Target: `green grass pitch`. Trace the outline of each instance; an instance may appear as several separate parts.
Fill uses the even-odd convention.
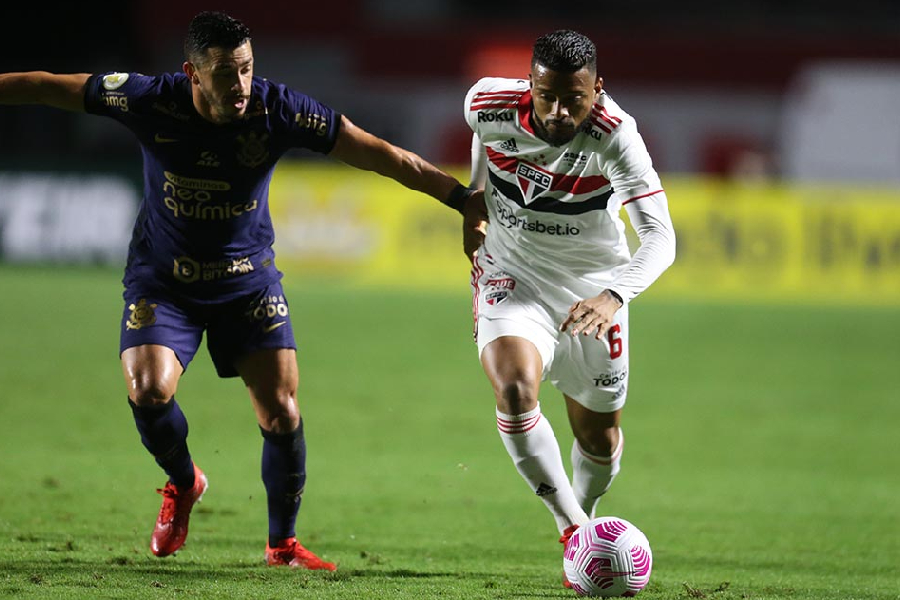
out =
[[[141,445],[128,408],[117,355],[120,285],[117,270],[1,267],[0,277],[0,598],[446,599],[541,599],[574,597],[561,587],[561,550],[552,519],[516,474],[495,431],[492,395],[475,356],[466,273],[454,294],[356,289],[333,282],[286,280],[300,350],[300,400],[309,446],[308,481],[297,529],[304,544],[340,566],[336,573],[312,573],[263,567],[266,521],[259,469],[261,440],[241,381],[216,379],[204,347],[184,377],[177,396],[191,424],[189,447],[210,478],[210,489],[193,514],[189,542],[178,555],[162,560],[152,557],[147,546],[164,477]],[[641,599],[862,600],[900,599],[900,461],[897,449],[900,400],[896,378],[900,361],[900,308],[693,304],[651,295],[634,303],[631,312],[631,387],[623,425],[626,439],[622,473],[603,503],[603,512],[629,519],[646,532],[654,552],[653,576]],[[567,456],[572,441],[559,396],[548,386],[541,401]]]

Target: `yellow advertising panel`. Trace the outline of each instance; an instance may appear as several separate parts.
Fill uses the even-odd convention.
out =
[[[845,302],[887,304],[900,303],[900,189],[880,189],[730,184],[706,179],[664,177],[678,243],[676,262],[648,292],[647,296],[759,301]],[[336,276],[367,284],[458,290],[467,288],[469,268],[462,251],[461,216],[426,195],[408,190],[392,180],[339,165],[300,162],[282,164],[273,179],[270,201],[277,234],[276,245],[278,266],[287,273]],[[454,172],[463,181],[466,175],[461,171]]]
[[[855,302],[886,304],[900,303],[900,190],[855,188],[769,185],[739,185],[699,179],[681,179],[668,177],[666,187],[678,242],[677,261],[649,293],[665,293],[699,297],[719,297],[735,300],[817,301],[826,303]]]
[[[469,264],[463,253],[461,219],[460,214],[427,195],[409,190],[390,179],[338,165],[289,164],[280,166],[271,184],[270,203],[276,234],[277,263],[283,271],[342,277],[361,283],[451,289],[467,289],[469,278]]]

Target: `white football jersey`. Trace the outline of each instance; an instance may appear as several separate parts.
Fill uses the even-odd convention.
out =
[[[622,110],[605,92],[600,94],[580,132],[569,143],[556,148],[536,136],[531,122],[532,102],[529,81],[503,78],[482,78],[468,91],[465,101],[465,118],[486,152],[487,174],[484,191],[491,221],[483,250],[507,269],[536,280],[545,290],[564,285],[579,299],[597,294],[605,288],[615,289],[627,302],[648,286],[674,259],[674,235],[662,186],[633,118]],[[625,237],[625,224],[619,215],[624,203],[640,205],[639,218],[650,213],[651,224],[671,239],[671,248],[645,253],[644,260],[633,262]]]

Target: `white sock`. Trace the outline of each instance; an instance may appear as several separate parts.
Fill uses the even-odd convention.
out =
[[[501,438],[518,471],[532,489],[541,499],[553,515],[560,533],[573,524],[583,525],[588,518],[576,499],[564,468],[558,443],[549,421],[542,417],[539,403],[536,408],[526,413],[518,415],[509,415],[496,411],[498,429]]]
[[[580,445],[576,439],[573,443],[571,457],[573,468],[573,488],[575,496],[583,509],[591,518],[595,517],[594,511],[597,501],[609,488],[613,480],[619,472],[624,439],[620,428],[618,445],[610,457],[596,456],[588,453]]]

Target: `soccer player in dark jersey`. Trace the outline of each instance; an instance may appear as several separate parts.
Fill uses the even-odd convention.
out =
[[[188,424],[174,396],[180,378],[197,351],[204,331],[212,360],[220,377],[241,377],[248,390],[262,435],[262,478],[266,490],[269,525],[266,559],[268,564],[334,571],[336,566],[319,558],[297,541],[295,525],[305,481],[306,444],[296,396],[298,374],[291,318],[272,249],[274,234],[268,206],[269,183],[278,159],[292,147],[322,152],[349,165],[390,177],[407,187],[431,195],[466,215],[465,223],[478,223],[484,199],[418,156],[367,133],[341,114],[301,93],[255,75],[250,33],[244,24],[221,12],[202,12],[192,19],[185,42],[183,72],[153,76],[121,72],[91,75],[32,72],[0,75],[0,104],[33,103],[111,117],[129,128],[139,140],[143,156],[144,189],[125,268],[120,354],[131,409],[142,442],[169,477],[150,546],[154,555],[167,556],[180,549],[186,540],[190,511],[207,489],[207,477],[193,461],[187,445]],[[473,225],[464,236],[467,252],[480,245],[481,230]]]

